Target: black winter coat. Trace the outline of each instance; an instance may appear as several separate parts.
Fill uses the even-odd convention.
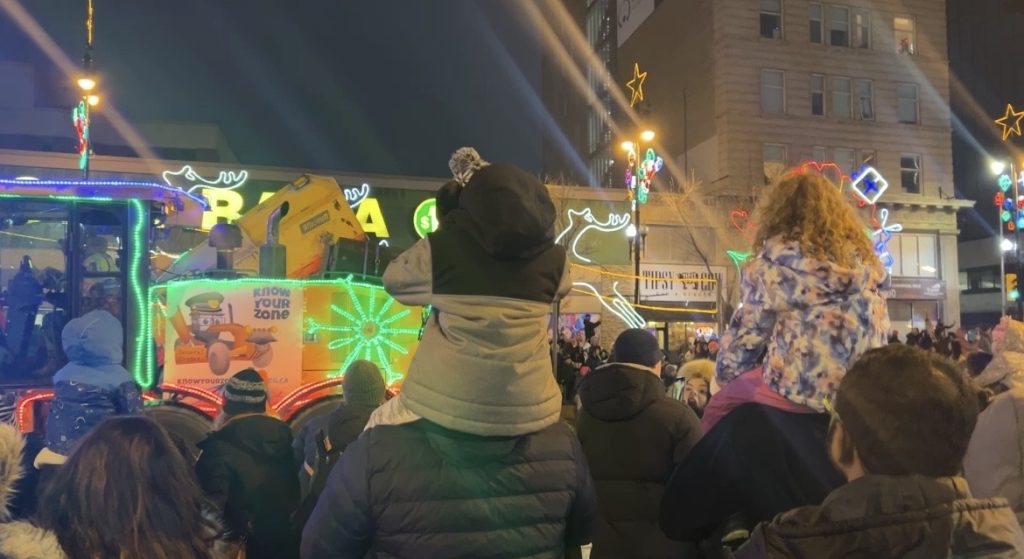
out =
[[[409,424],[375,426],[350,445],[330,474],[327,485],[302,533],[302,555],[303,559],[425,558],[529,558],[562,558],[567,547],[589,543],[596,514],[596,504],[589,473],[579,443],[567,425],[560,422],[536,433],[515,437],[484,437],[451,431],[423,419]]]
[[[220,429],[212,433],[198,445],[201,451],[196,467],[199,482],[208,497],[222,512],[225,527],[235,537],[246,536],[247,559],[290,559],[298,556],[298,532],[292,527],[291,518],[299,503],[299,485],[291,446],[292,440],[290,428],[280,420],[264,415],[250,415],[230,420]]]
[[[318,456],[317,438],[320,432],[324,432],[330,441],[331,449],[343,452],[349,444],[359,437],[377,406],[373,405],[353,405],[343,402],[329,414],[316,421],[312,421],[303,426],[295,438],[292,446],[300,465],[299,474],[302,495],[308,494],[310,482],[319,461]]]
[[[675,467],[682,462],[701,436],[700,423],[693,411],[683,403],[668,397],[661,379],[650,370],[626,364],[612,363],[597,369],[584,378],[579,390],[582,406],[577,419],[577,429],[596,487],[600,516],[591,557],[595,559],[631,557],[641,559],[679,558],[686,552],[684,546],[667,538],[661,531],[658,523],[660,506],[665,486]]]
[[[673,474],[666,489],[661,508],[660,524],[665,534],[678,541],[700,541],[713,535],[734,515],[739,514],[746,528],[751,529],[759,522],[771,520],[775,515],[800,506],[820,504],[830,491],[842,485],[846,481],[832,464],[828,455],[826,441],[829,418],[827,414],[790,413],[765,405],[750,403],[739,406],[727,414],[707,433]]]

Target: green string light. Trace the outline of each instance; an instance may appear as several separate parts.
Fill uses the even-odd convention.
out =
[[[128,281],[131,296],[135,304],[135,317],[141,327],[135,328],[136,332],[134,352],[134,360],[132,364],[134,379],[145,389],[151,389],[154,381],[151,364],[153,357],[153,340],[148,331],[151,327],[151,307],[146,299],[143,284],[145,280],[144,251],[148,252],[147,233],[148,212],[142,201],[132,199],[130,203],[131,214],[130,219],[132,225],[131,232]]]
[[[150,288],[148,309],[152,309],[157,301],[157,291],[169,285],[201,286],[212,291],[236,287],[240,284],[266,285],[269,281],[276,285],[300,288],[311,286],[325,286],[342,287],[351,303],[350,307],[332,304],[329,309],[342,324],[322,324],[311,318],[305,320],[305,335],[311,335],[321,331],[333,334],[327,345],[328,349],[335,350],[348,349],[348,353],[338,371],[329,374],[330,378],[338,376],[356,359],[375,361],[384,373],[386,382],[390,384],[402,377],[403,373],[395,370],[386,355],[389,350],[408,356],[410,350],[405,344],[416,342],[421,334],[421,328],[399,328],[391,325],[407,317],[413,312],[409,308],[393,309],[395,301],[381,286],[357,281],[351,275],[344,278],[329,280],[286,280],[258,278],[243,278],[231,280],[200,279],[194,280],[179,280]],[[142,378],[153,379],[155,363],[152,357],[152,343],[146,343],[150,358],[146,360],[147,372]],[[146,339],[152,340],[152,320],[146,322]],[[377,297],[385,297],[384,303],[377,307]]]
[[[307,320],[307,336],[322,331],[337,335],[326,344],[330,350],[349,349],[339,370],[331,374],[332,377],[342,374],[357,358],[373,361],[384,371],[388,385],[399,379],[403,375],[392,367],[386,351],[391,350],[403,355],[409,355],[409,349],[397,342],[402,337],[407,336],[418,339],[421,328],[398,328],[390,325],[409,316],[412,312],[407,308],[391,312],[395,300],[384,292],[385,302],[378,310],[376,304],[382,288],[348,281],[344,284],[353,312],[332,303],[330,309],[344,324],[322,324],[311,318]],[[355,287],[366,288],[366,297],[360,297]]]

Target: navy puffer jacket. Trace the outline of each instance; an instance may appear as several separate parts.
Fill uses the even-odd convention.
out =
[[[589,542],[596,515],[596,499],[581,447],[570,429],[561,422],[535,433],[516,437],[483,437],[449,430],[424,420],[402,425],[373,427],[348,447],[330,474],[327,485],[302,535],[302,557],[307,559],[420,558],[561,558],[567,548]]]

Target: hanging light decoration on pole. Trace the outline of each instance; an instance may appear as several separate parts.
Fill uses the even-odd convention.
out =
[[[635,283],[634,288],[634,304],[638,304],[640,300],[640,285],[642,244],[646,236],[645,229],[641,227],[640,214],[640,206],[647,203],[653,179],[663,166],[662,158],[658,157],[652,148],[642,151],[643,142],[648,144],[654,140],[656,134],[651,130],[645,130],[639,133],[637,141],[625,141],[620,145],[627,153],[627,163],[625,177],[625,181],[633,215],[632,223],[628,227],[626,233],[632,240],[632,250],[633,254]],[[644,154],[643,160],[640,159],[640,153]]]
[[[86,45],[83,60],[83,75],[77,79],[77,84],[81,92],[81,98],[77,104],[72,110],[72,122],[77,138],[77,149],[79,156],[79,167],[83,174],[83,178],[88,179],[89,175],[89,168],[92,148],[91,143],[91,119],[90,110],[99,104],[100,98],[95,91],[97,82],[92,70],[93,62],[93,32],[94,10],[92,0],[87,0],[86,27]]]

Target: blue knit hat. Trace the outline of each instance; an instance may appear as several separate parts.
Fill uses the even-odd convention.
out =
[[[650,333],[642,329],[629,329],[624,331],[619,335],[614,343],[612,353],[612,361],[619,363],[626,363],[640,365],[647,367],[653,367],[662,361],[662,353],[657,341]]]

